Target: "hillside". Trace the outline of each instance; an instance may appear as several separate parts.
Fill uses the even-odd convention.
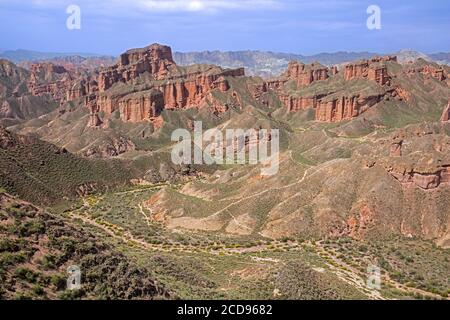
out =
[[[9,192],[18,195],[22,198],[37,204],[47,204],[60,201],[65,197],[74,197],[104,190],[110,187],[127,185],[133,177],[133,172],[127,164],[118,160],[106,161],[89,160],[74,156],[66,150],[44,142],[33,136],[17,136],[0,127],[0,185]]]
[[[155,299],[170,298],[171,296],[164,286],[157,284],[150,272],[131,263],[126,257],[94,235],[84,230],[75,224],[48,213],[28,203],[1,192],[0,199],[0,299],[140,299]],[[81,275],[82,285],[81,289],[71,291],[66,288],[67,268],[77,265],[82,271]]]

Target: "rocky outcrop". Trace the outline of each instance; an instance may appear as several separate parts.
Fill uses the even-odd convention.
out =
[[[447,106],[443,111],[443,113],[440,120],[442,121],[440,122],[449,122],[450,120],[450,100]]]
[[[444,81],[447,79],[445,70],[441,67],[436,65],[424,64],[426,63],[423,59],[422,61],[418,61],[424,65],[414,65],[407,70],[406,74],[411,77],[417,74],[421,74],[425,79],[428,79],[433,78],[438,80],[439,81]]]
[[[335,66],[329,69],[319,64],[313,64],[307,65],[297,62],[291,62],[286,72],[282,74],[279,78],[264,82],[250,88],[254,98],[260,100],[264,93],[274,91],[277,95],[281,103],[286,107],[289,112],[295,112],[312,108],[316,109],[315,116],[316,121],[335,122],[351,119],[358,116],[374,105],[382,100],[384,95],[380,93],[371,95],[356,93],[349,95],[348,92],[338,93],[334,87],[319,93],[309,94],[304,94],[302,89],[318,81],[323,81],[329,79],[330,74],[333,76],[338,74],[338,68]],[[391,85],[391,78],[388,73],[386,63],[396,61],[396,57],[392,56],[380,57],[351,64],[345,66],[343,76],[346,82],[355,79],[364,79],[375,82],[383,86]],[[399,87],[398,90],[390,90],[392,96],[396,96],[400,100],[406,100],[410,99],[410,95]],[[295,81],[297,91],[287,87],[288,81]],[[346,91],[344,87],[342,91]]]
[[[442,183],[450,184],[450,165],[448,165],[431,172],[421,172],[415,169],[407,170],[403,170],[403,171],[392,169],[388,172],[396,179],[403,184],[408,185],[414,185],[426,190],[438,188]]]
[[[121,119],[126,122],[130,121],[133,122],[138,122],[144,119],[152,120],[160,115],[164,107],[164,98],[162,93],[155,89],[151,89],[153,90],[139,92],[135,94],[128,95],[124,97],[119,100],[118,105],[120,112]]]
[[[83,156],[90,158],[106,158],[115,157],[120,155],[128,151],[135,150],[136,146],[131,140],[123,137],[114,138],[107,142],[102,145],[90,148],[84,152],[83,151]]]
[[[329,72],[328,68],[320,64],[316,63],[309,64],[307,65],[297,61],[291,61],[288,66],[288,69],[278,78],[268,80],[258,85],[254,85],[249,89],[252,93],[254,98],[258,99],[265,93],[271,90],[278,92],[282,91],[285,84],[290,81],[294,81],[297,87],[300,88],[311,85],[313,82],[327,80],[329,77]],[[287,99],[285,96],[282,101],[288,106]],[[337,68],[333,69],[337,74]]]
[[[99,118],[99,114],[109,117],[113,112],[118,111],[122,120],[131,122],[150,121],[161,126],[160,115],[163,109],[181,109],[203,106],[209,94],[214,90],[225,92],[229,91],[230,87],[227,77],[239,77],[245,75],[243,68],[227,70],[213,66],[205,66],[177,67],[173,61],[170,47],[155,44],[145,48],[130,50],[121,55],[118,63],[110,67],[100,71],[96,79],[90,78],[84,79],[73,84],[67,92],[67,100],[76,100],[84,97],[85,106],[91,111],[89,126],[100,126],[104,120]],[[115,90],[116,84],[126,84]],[[217,110],[222,110],[224,106],[218,106]]]
[[[67,93],[75,76],[62,66],[60,66],[45,62],[46,63],[36,63],[31,65],[30,70],[31,73],[28,82],[28,89],[32,95],[37,96],[50,95],[53,99],[61,104],[66,100]]]
[[[359,62],[346,65],[344,71],[344,79],[347,81],[360,78],[369,80],[374,81],[383,86],[390,83],[390,77],[388,74],[387,68],[385,63],[391,61],[397,62],[397,58],[394,56],[387,56],[385,57],[380,57],[374,58],[370,60],[364,60]]]
[[[290,112],[293,112],[305,110],[309,108],[316,108],[317,106],[317,97],[299,97],[281,94],[280,95],[279,97],[281,102],[285,105]]]
[[[316,108],[316,120],[326,122],[337,122],[345,120],[349,120],[359,115],[380,101],[383,98],[380,96],[372,96],[368,97],[356,96],[349,97],[343,96],[339,98],[334,98],[331,100],[318,101]]]
[[[289,63],[287,71],[281,77],[290,80],[294,80],[298,87],[302,87],[310,85],[314,82],[328,79],[328,68],[319,64],[315,64],[315,63],[308,65],[295,61]]]
[[[391,92],[391,96],[396,99],[400,101],[410,102],[412,99],[412,95],[410,92],[403,88],[399,86],[396,86]]]
[[[98,91],[98,84],[96,80],[94,79],[83,79],[79,81],[75,81],[74,84],[73,82],[67,91],[66,98],[67,101],[71,101],[79,99],[89,94],[92,94]]]
[[[102,125],[103,123],[103,122],[97,112],[92,112],[91,114],[90,112],[89,118],[88,127],[98,127]]]
[[[437,125],[433,126],[425,123],[423,124],[409,127],[398,130],[392,137],[390,148],[389,157],[379,160],[389,174],[405,186],[416,186],[422,189],[427,190],[438,188],[442,184],[450,184],[450,159],[449,154],[450,142],[442,129]]]
[[[4,128],[5,127],[0,126],[0,148],[5,149],[9,149],[14,147],[17,145],[17,141],[16,140],[11,133]]]
[[[402,155],[402,151],[403,139],[397,138],[392,141],[390,149],[390,156],[393,157],[401,157]]]
[[[155,80],[161,80],[165,78],[169,71],[169,67],[176,65],[172,57],[172,53],[170,47],[164,46],[158,44],[154,44],[146,48],[130,50],[120,56],[119,63],[101,71],[98,77],[98,83],[99,91],[103,92],[111,88],[113,84],[120,82],[128,83],[147,71]]]
[[[99,190],[98,189],[97,183],[93,182],[94,183],[85,183],[77,187],[75,191],[77,196],[80,197],[84,197],[95,193]]]

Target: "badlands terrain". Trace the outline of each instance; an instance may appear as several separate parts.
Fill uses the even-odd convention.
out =
[[[281,75],[267,77],[249,76],[244,68],[228,69],[210,64],[177,65],[170,47],[157,44],[123,53],[117,60],[60,58],[44,62],[20,62],[21,67],[7,60],[0,60],[0,295],[4,299],[177,299],[448,299],[450,292],[450,67],[420,58],[409,61],[395,56],[376,56],[343,64],[291,61]],[[205,129],[280,129],[279,174],[262,177],[260,165],[176,165],[171,162],[172,132],[179,127],[192,131],[195,121],[202,121]],[[77,264],[83,273],[81,290],[65,290],[66,268]],[[381,289],[367,287],[367,268],[373,265],[381,267]]]

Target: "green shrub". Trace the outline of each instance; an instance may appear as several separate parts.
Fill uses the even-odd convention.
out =
[[[29,269],[22,267],[18,267],[14,272],[14,276],[19,279],[24,280],[31,283],[35,283],[39,277],[38,274]]]
[[[37,285],[34,285],[32,290],[34,294],[38,296],[42,296],[45,295],[45,292],[43,288],[39,284],[35,284]]]
[[[55,286],[56,287],[58,291],[64,290],[66,287],[66,278],[61,275],[53,275],[50,280],[51,284]]]

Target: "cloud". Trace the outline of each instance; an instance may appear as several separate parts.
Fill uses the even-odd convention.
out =
[[[138,5],[151,11],[177,11],[200,12],[214,12],[222,10],[248,10],[265,9],[278,7],[281,5],[281,1],[270,0],[142,0],[138,1],[130,1],[133,2],[138,2]]]
[[[46,8],[58,8],[72,4],[78,5],[82,8],[99,9],[110,8],[108,9],[119,8],[127,11],[131,9],[152,12],[218,12],[226,10],[261,10],[278,8],[282,6],[282,0],[99,0],[95,1],[81,0],[24,0],[21,5],[29,5]],[[11,4],[16,2],[9,0],[0,0],[0,4]]]

